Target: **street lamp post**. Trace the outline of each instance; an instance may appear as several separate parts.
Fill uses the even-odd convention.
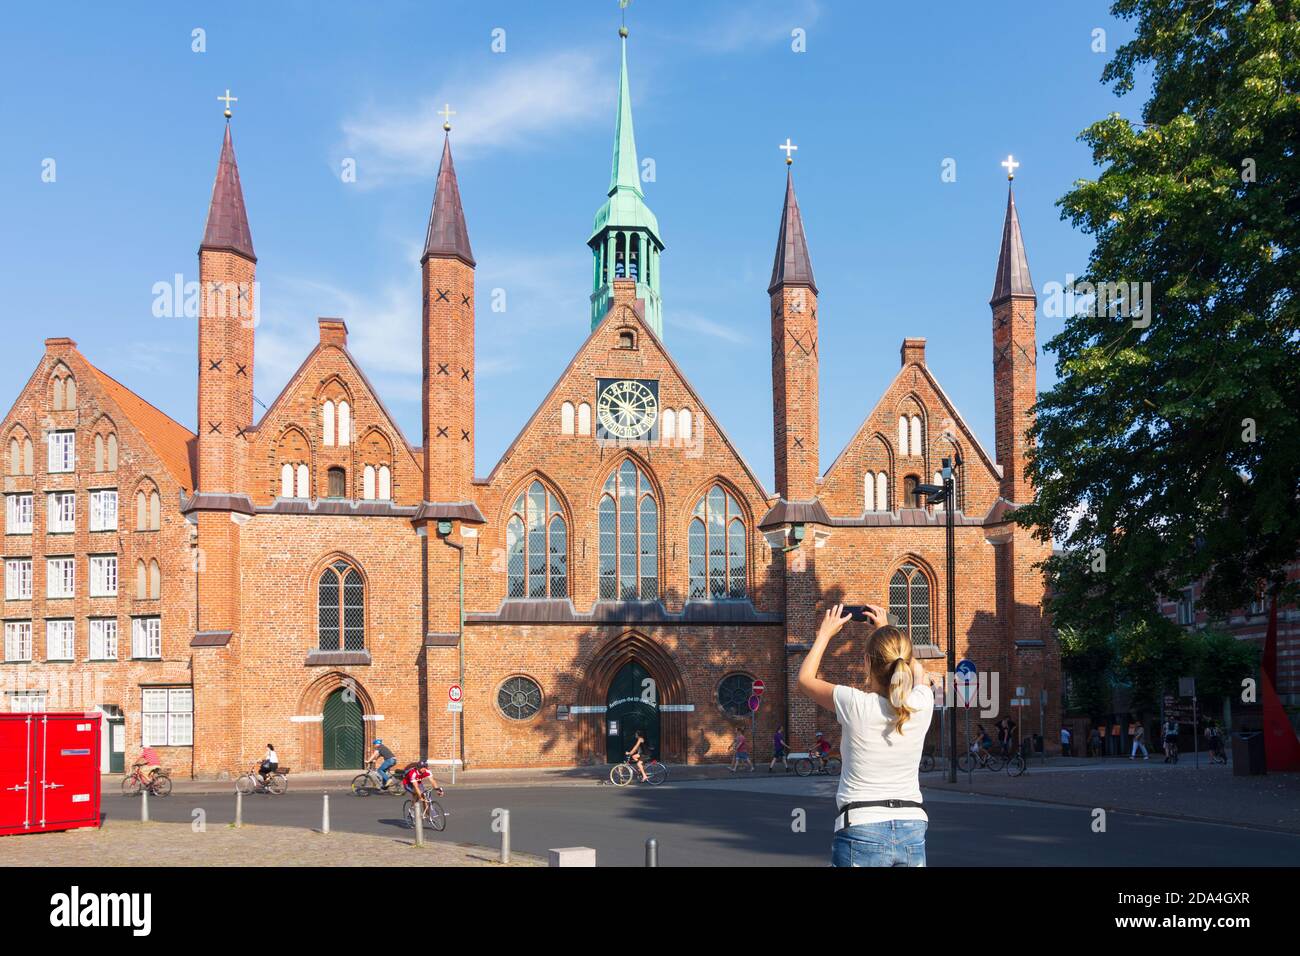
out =
[[[959,454],[953,460],[942,458],[942,485],[917,485],[917,494],[924,494],[929,504],[943,503],[945,507],[946,579],[946,609],[947,669],[950,680],[955,673],[956,662],[955,643],[955,487],[953,464],[960,468],[962,462]],[[957,715],[955,706],[949,706],[948,710],[950,748],[948,778],[948,783],[957,783]],[[954,684],[954,697],[952,704],[956,704]]]

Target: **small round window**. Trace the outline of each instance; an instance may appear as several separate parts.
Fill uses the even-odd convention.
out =
[[[754,679],[749,675],[738,673],[727,676],[718,686],[718,703],[721,709],[727,714],[734,717],[748,716],[750,712],[748,701],[752,693]]]
[[[515,720],[526,720],[537,714],[541,709],[542,695],[539,685],[534,681],[526,677],[513,677],[504,682],[498,691],[497,704],[502,713],[508,718]]]

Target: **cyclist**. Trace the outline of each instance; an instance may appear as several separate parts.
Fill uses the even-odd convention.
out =
[[[141,749],[139,757],[133,764],[133,771],[138,769],[146,784],[150,784],[160,769],[160,760],[154,748],[149,745]]]
[[[640,773],[643,781],[648,783],[648,776],[644,767],[642,749],[645,743],[645,738],[640,729],[635,731],[635,742],[632,748],[624,754]]]
[[[372,762],[381,761],[376,768],[381,782],[381,789],[387,786],[389,778],[388,772],[397,762],[393,752],[384,744],[382,739],[376,737],[372,742],[373,750],[367,761]]]
[[[827,761],[832,749],[829,740],[823,732],[817,731],[815,735],[816,739],[812,756],[817,761],[820,773],[826,770]]]
[[[258,766],[258,772],[264,785],[266,784],[267,776],[278,769],[278,756],[272,743],[266,744],[266,752],[263,759]]]
[[[428,768],[428,759],[421,759],[409,768],[403,776],[403,788],[418,801],[422,813],[427,812],[429,808],[424,787],[425,781],[429,782],[438,795],[442,796],[444,792]]]
[[[983,763],[987,758],[989,752],[992,748],[993,742],[990,736],[985,729],[982,724],[977,724],[974,738],[970,746],[970,750],[978,762]]]
[[[1177,742],[1179,730],[1179,723],[1171,718],[1165,722],[1163,729],[1163,738],[1165,757],[1164,763],[1177,762],[1178,757],[1177,748]]]

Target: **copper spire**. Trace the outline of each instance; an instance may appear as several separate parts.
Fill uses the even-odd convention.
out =
[[[1020,228],[1013,190],[1009,187],[1006,215],[995,279],[995,284],[990,304],[994,304],[1013,296],[1036,296],[1030,274]]]
[[[782,285],[808,285],[815,294],[817,290],[806,242],[804,229],[790,171],[787,167],[787,186],[769,290],[769,295]]]
[[[449,137],[445,137],[443,150],[429,222],[422,262],[431,257],[458,258],[471,267],[476,265],[471,249],[449,142]]]
[[[215,250],[234,252],[256,262],[232,140],[229,122],[227,123],[203,239],[199,250]]]

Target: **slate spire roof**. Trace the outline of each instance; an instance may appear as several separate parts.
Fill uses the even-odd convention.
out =
[[[771,280],[769,287],[769,295],[782,285],[808,285],[816,294],[817,290],[807,247],[804,228],[793,184],[791,171],[787,168],[787,184]]]
[[[1012,296],[1036,296],[1030,274],[1015,203],[1013,190],[1009,187],[1006,213],[993,292],[989,304],[995,304]]]
[[[458,258],[471,267],[476,265],[472,252],[449,143],[449,137],[445,137],[443,149],[429,222],[422,263],[431,257]]]
[[[231,251],[256,262],[232,140],[230,126],[227,122],[203,239],[199,250]]]

